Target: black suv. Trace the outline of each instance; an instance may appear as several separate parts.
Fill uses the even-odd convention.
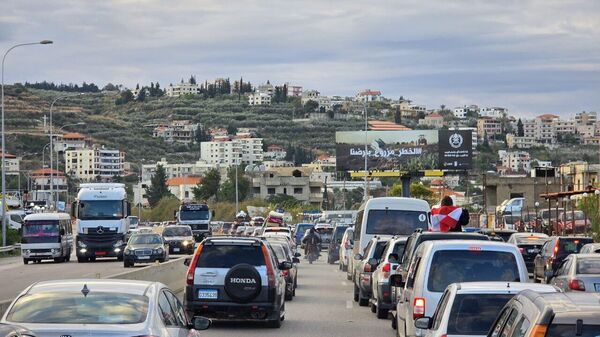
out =
[[[600,335],[600,294],[594,293],[551,293],[541,294],[531,290],[525,290],[511,299],[501,311],[488,333],[488,337],[509,336],[564,337],[568,336],[595,337]]]
[[[197,249],[192,259],[185,260],[188,268],[184,301],[186,309],[189,313],[198,314],[218,319],[227,319],[265,322],[271,327],[280,328],[285,316],[285,300],[286,282],[282,272],[291,268],[291,262],[285,261],[278,264],[274,253],[269,243],[259,238],[223,237],[206,238]]]
[[[335,264],[339,259],[339,248],[341,244],[342,238],[346,229],[350,226],[343,224],[339,224],[334,227],[332,238],[328,246],[328,256],[327,260],[329,264]]]
[[[541,282],[548,283],[550,279],[554,274],[566,257],[571,254],[577,254],[585,244],[592,243],[594,239],[588,237],[558,236],[554,236],[549,238],[543,246],[540,253],[535,257],[533,275],[534,282]]]

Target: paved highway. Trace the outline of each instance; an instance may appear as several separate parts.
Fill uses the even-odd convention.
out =
[[[350,281],[346,281],[345,273],[338,271],[337,265],[329,265],[324,262],[325,253],[321,260],[310,266],[304,259],[299,266],[299,274],[297,294],[293,301],[286,302],[286,317],[281,329],[270,329],[258,324],[228,323],[230,322],[217,323],[207,331],[203,332],[203,336],[211,337],[222,336],[330,336],[336,337],[394,336],[395,331],[391,329],[390,320],[379,320],[370,311],[368,307],[359,307],[357,303],[352,301],[352,286]]]

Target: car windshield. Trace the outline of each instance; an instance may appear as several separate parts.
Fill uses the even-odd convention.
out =
[[[600,274],[600,257],[596,258],[590,258],[578,259],[577,262],[577,274]]]
[[[57,220],[38,220],[36,221],[26,221],[22,229],[22,237],[55,237],[59,236],[59,224]]]
[[[438,292],[443,292],[450,283],[464,282],[497,281],[520,282],[519,270],[515,256],[511,252],[489,251],[484,251],[477,248],[473,248],[469,250],[442,250],[435,252],[432,260],[428,278],[428,287],[429,291]]]
[[[159,235],[155,234],[145,234],[141,235],[135,235],[130,238],[129,243],[132,244],[149,244],[147,245],[154,244],[161,244],[161,240]]]
[[[85,296],[80,292],[46,292],[27,294],[19,298],[6,317],[7,321],[17,323],[60,324],[133,324],[145,322],[147,316],[149,300],[146,296],[122,293],[96,292],[90,286],[90,292]]]
[[[265,266],[265,260],[261,246],[257,245],[204,245],[198,259],[197,268],[230,268],[238,264],[248,264],[254,266]]]
[[[390,209],[386,210],[370,210],[367,218],[366,233],[369,234],[396,235],[411,235],[415,230],[420,229],[426,230],[428,228],[427,213],[422,211],[393,210]]]
[[[296,233],[302,233],[302,234],[307,230],[314,226],[311,224],[304,224],[302,225],[298,225],[297,230],[296,228]]]
[[[499,312],[504,306],[514,295],[510,294],[457,294],[451,309],[448,321],[447,335],[485,335],[488,331],[493,323]]]
[[[573,324],[551,324],[545,337],[571,337],[575,336],[580,337],[596,337],[600,336],[600,325],[596,325],[584,324],[581,328],[581,333],[579,333],[577,325]]]
[[[559,255],[566,255],[574,253],[578,253],[583,246],[584,245],[588,243],[591,243],[591,239],[588,238],[586,239],[566,238],[562,238],[558,241],[560,241]]]
[[[89,201],[80,201],[78,208],[78,218],[82,220],[96,220],[119,219],[123,218],[123,202],[120,200],[93,200]]]
[[[178,226],[176,227],[169,227],[165,228],[163,232],[163,236],[167,237],[178,236],[192,236],[192,231],[190,227],[188,226]]]

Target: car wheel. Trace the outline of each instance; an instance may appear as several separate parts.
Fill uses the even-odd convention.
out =
[[[359,301],[358,299],[359,306],[363,306],[364,307],[369,305],[369,298],[367,298],[362,296],[362,291],[359,290]]]
[[[118,257],[117,255],[117,261],[119,261],[119,262],[123,261],[124,258],[123,255],[119,255]]]
[[[285,295],[285,300],[288,301],[292,301],[293,299],[293,294],[290,290],[289,294],[287,291]]]
[[[57,257],[59,258],[55,258],[53,259],[55,263],[60,263],[64,261],[66,259],[63,257]]]
[[[25,258],[23,258],[23,262],[26,266],[29,262],[29,260]]]
[[[90,256],[89,261],[93,262],[96,261],[96,257],[94,256],[92,257],[91,258]]]
[[[377,307],[374,303],[370,303],[370,309],[372,313],[376,313],[377,311]]]
[[[77,259],[78,263],[83,263],[88,261],[88,258],[84,257],[79,257],[78,255]]]
[[[279,309],[274,313],[275,319],[267,321],[267,327],[272,328],[281,328],[282,324],[282,322],[285,318],[285,316],[282,317],[281,314],[282,309]]]
[[[359,300],[359,290],[357,286],[355,285],[354,284],[354,289],[353,298],[354,302],[358,302]]]
[[[394,316],[392,315],[391,325],[392,329],[397,330],[397,321],[396,317],[392,317]]]
[[[376,315],[378,319],[387,319],[389,311],[388,309],[381,309],[380,306],[377,306],[376,311]]]

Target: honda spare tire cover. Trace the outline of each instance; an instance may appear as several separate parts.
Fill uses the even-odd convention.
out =
[[[254,266],[247,264],[238,264],[231,268],[225,278],[224,290],[232,300],[239,302],[248,302],[257,297],[261,290],[262,284],[260,275]]]

